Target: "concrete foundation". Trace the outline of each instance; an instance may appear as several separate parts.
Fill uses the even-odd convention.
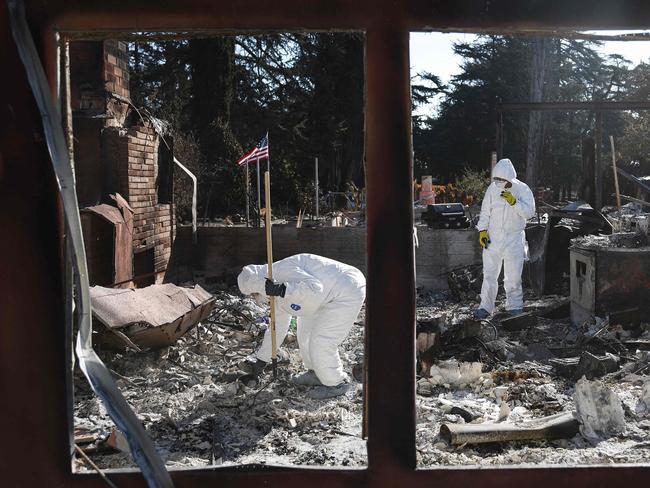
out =
[[[264,229],[236,227],[199,227],[197,245],[192,244],[191,227],[179,227],[174,245],[169,279],[182,280],[192,269],[208,278],[234,279],[244,265],[266,263],[266,253]],[[481,262],[481,252],[475,230],[432,230],[425,227],[418,227],[419,246],[416,250],[416,286],[434,290],[448,289],[446,273],[453,268]],[[274,259],[278,260],[297,253],[308,252],[331,258],[354,266],[366,273],[366,229],[358,227],[338,227],[315,229],[305,228],[297,229],[292,226],[274,226],[273,231],[273,245]]]

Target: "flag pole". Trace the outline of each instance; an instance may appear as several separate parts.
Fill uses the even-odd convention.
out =
[[[246,226],[249,227],[250,225],[249,198],[250,198],[250,187],[249,166],[246,162],[245,173],[245,185],[246,201],[245,199],[246,207]]]
[[[257,195],[258,217],[258,227],[261,227],[261,200],[260,179],[260,171],[259,158],[256,159],[257,177]]]
[[[315,157],[315,217],[317,221],[319,218],[319,182],[318,178],[319,174],[318,169],[318,157]]]
[[[267,145],[267,171],[270,175],[270,143],[268,133],[268,129],[265,137]]]
[[[265,171],[265,201],[266,209],[265,216],[266,222],[265,227],[267,251],[268,271],[268,279],[273,280],[273,262],[272,239],[271,207],[270,196],[270,171]],[[272,353],[272,367],[274,380],[277,379],[277,353],[276,330],[275,303],[275,296],[269,296],[270,306],[270,322]]]

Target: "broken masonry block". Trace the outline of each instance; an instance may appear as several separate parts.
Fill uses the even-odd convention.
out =
[[[585,350],[580,357],[564,358],[555,358],[548,361],[554,368],[558,375],[570,379],[577,380],[584,376],[590,380],[600,377],[619,369],[620,361],[618,357],[610,353],[600,356],[595,355]]]
[[[584,376],[585,377],[590,380],[601,377],[607,374],[618,370],[619,366],[619,358],[611,353],[607,353],[603,356],[597,356],[585,350],[581,356],[574,377],[577,380]]]
[[[596,441],[623,433],[626,428],[623,407],[620,399],[615,392],[599,381],[592,381],[582,378],[577,382],[574,397],[576,408],[576,418],[581,422],[580,433],[589,440]]]

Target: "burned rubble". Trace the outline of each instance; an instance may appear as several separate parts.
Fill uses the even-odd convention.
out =
[[[525,314],[512,318],[499,313],[490,321],[476,322],[474,318],[476,267],[451,275],[462,295],[448,291],[437,293],[419,290],[417,298],[417,449],[420,466],[531,464],[591,464],[646,461],[650,453],[650,323],[620,321],[615,313],[574,326],[569,317],[570,299],[563,295],[537,297],[527,291]],[[214,312],[169,348],[139,351],[101,349],[101,354],[169,467],[189,467],[243,464],[365,466],[366,448],[362,438],[363,398],[360,369],[363,359],[363,310],[340,353],[348,374],[357,379],[354,389],[343,397],[326,401],[309,400],[288,378],[302,369],[293,329],[280,350],[279,378],[275,381],[267,370],[257,383],[243,381],[242,362],[254,352],[265,330],[268,310],[224,285],[209,289],[214,295]],[[79,374],[75,383],[75,440],[100,468],[134,467],[127,444]],[[90,469],[79,459],[80,469]]]
[[[290,332],[279,353],[278,379],[273,381],[271,371],[266,371],[258,382],[242,382],[241,364],[257,347],[265,329],[266,308],[230,289],[215,290],[207,288],[214,293],[215,303],[212,315],[169,347],[157,350],[117,352],[103,348],[100,352],[126,398],[143,423],[169,468],[244,464],[362,466],[366,464],[366,447],[361,435],[363,397],[361,385],[355,382],[355,386],[346,396],[325,401],[311,400],[304,395],[305,391],[289,382],[290,376],[302,370],[294,330]],[[75,440],[100,468],[135,467],[125,443],[114,442],[122,437],[78,371],[75,380]],[[363,310],[350,335],[341,348],[341,357],[350,376],[352,367],[361,362],[363,354]],[[91,469],[78,458],[79,469]]]
[[[478,322],[471,319],[475,301],[458,299],[458,294],[421,292],[418,296],[418,317],[417,448],[419,465],[423,467],[443,465],[565,464],[644,463],[650,456],[650,420],[647,395],[650,390],[648,340],[650,336],[650,323],[621,321],[615,313],[576,325],[569,320],[570,299],[564,295],[538,298],[527,291],[525,314],[512,318],[499,313],[490,321]],[[466,296],[472,296],[472,279],[466,281]]]
[[[586,321],[572,320],[576,297],[571,292],[539,297],[527,290],[524,313],[514,317],[499,313],[490,320],[477,321],[472,318],[481,279],[480,265],[454,269],[448,275],[449,290],[440,292],[417,290],[417,451],[420,466],[460,465],[637,463],[650,458],[650,324],[638,308],[621,310],[605,300]],[[256,349],[267,325],[268,309],[222,283],[206,287],[214,295],[212,314],[170,346],[155,350],[114,350],[100,346],[102,356],[169,467],[225,466],[243,464],[365,466],[367,458],[362,431],[363,407],[363,309],[340,354],[355,387],[345,396],[326,401],[310,400],[289,379],[302,368],[293,329],[279,352],[279,378],[274,381],[269,370],[258,381],[248,382],[241,365]],[[117,431],[100,403],[78,373],[75,383],[75,441],[100,468],[134,467],[123,434]],[[580,236],[571,242],[576,248],[643,250],[647,243],[643,235],[630,233],[601,236]],[[79,468],[89,469],[79,457]]]

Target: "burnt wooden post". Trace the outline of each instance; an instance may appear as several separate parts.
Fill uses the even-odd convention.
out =
[[[594,180],[595,192],[594,199],[595,207],[598,211],[603,207],[603,166],[602,149],[603,127],[602,112],[597,110],[595,121],[595,165]]]
[[[368,29],[366,45],[367,73],[367,223],[368,281],[366,311],[368,342],[368,384],[369,418],[368,458],[371,469],[378,467],[383,471],[415,466],[415,289],[413,233],[411,124],[409,78],[409,32],[389,25]]]

